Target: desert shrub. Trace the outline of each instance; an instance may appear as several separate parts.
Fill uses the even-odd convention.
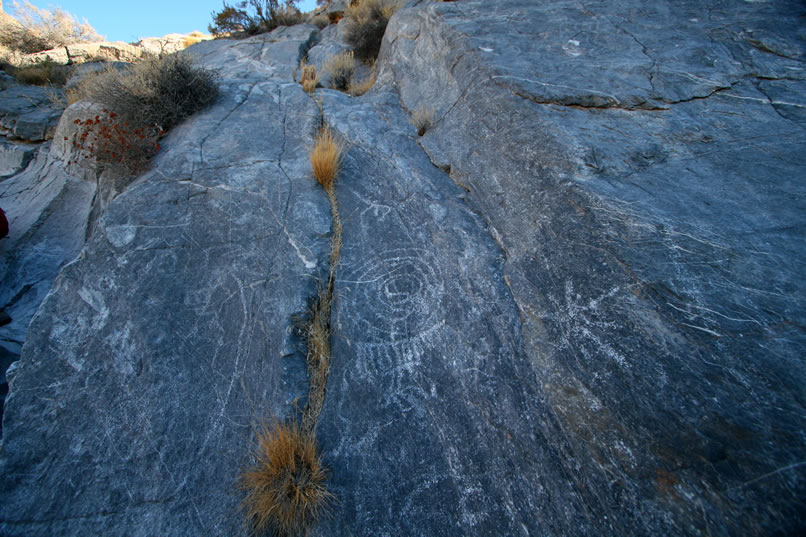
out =
[[[56,86],[60,87],[66,84],[70,76],[70,67],[54,62],[50,58],[46,58],[35,63],[21,67],[7,66],[5,70],[14,77],[19,83],[44,86]]]
[[[344,144],[330,128],[326,127],[319,131],[314,140],[314,146],[309,152],[314,178],[327,190],[332,189],[340,168],[342,160],[342,155],[344,148]]]
[[[330,80],[330,88],[346,91],[351,81],[356,68],[353,51],[340,53],[332,56],[327,60],[323,66],[323,70],[328,73]]]
[[[24,53],[32,53],[80,42],[93,42],[105,40],[92,27],[86,20],[79,22],[69,13],[57,8],[52,10],[39,9],[27,1],[21,4],[17,2],[13,3],[16,17],[20,25],[6,24],[0,30],[0,43],[12,50]]]
[[[401,5],[392,0],[362,0],[356,5],[352,5],[347,8],[346,16],[347,20],[344,33],[346,42],[352,46],[357,57],[363,61],[373,61],[378,55],[389,18],[399,9]]]
[[[330,18],[325,14],[321,14],[314,16],[310,19],[310,23],[316,25],[319,29],[323,29],[330,24]]]
[[[68,98],[74,101],[77,97],[101,103],[127,121],[142,126],[158,126],[163,130],[168,130],[187,117],[211,104],[218,96],[217,75],[212,71],[197,67],[188,56],[175,54],[157,58],[150,58],[121,70],[111,66],[95,75],[82,79],[70,93]]]
[[[304,90],[308,93],[314,92],[319,83],[319,76],[314,65],[307,64],[303,61],[300,66],[301,68],[301,77],[300,82]]]
[[[276,423],[265,427],[258,434],[258,444],[255,452],[256,464],[240,475],[239,485],[247,494],[241,505],[248,525],[260,536],[268,531],[287,536],[298,535],[306,531],[326,509],[333,496],[325,488],[326,471],[321,462],[313,437],[300,431],[298,425]]]
[[[212,13],[213,23],[207,27],[211,33],[217,36],[227,33],[238,33],[242,32],[249,36],[270,31],[281,25],[292,25],[301,23],[304,18],[294,5],[297,0],[286,0],[282,6],[279,0],[246,0],[230,6],[225,0],[221,11]]]
[[[115,167],[130,175],[136,174],[144,170],[149,162],[160,150],[159,137],[164,133],[157,127],[138,127],[122,120],[113,112],[104,109],[103,114],[83,120],[78,119],[74,122],[78,127],[71,140],[65,138],[76,150],[77,160],[67,164],[78,163],[82,160],[94,158],[101,168]]]
[[[104,105],[109,111],[106,117],[89,118],[80,123],[83,129],[79,136],[77,147],[102,163],[119,164],[127,171],[134,173],[141,171],[159,150],[158,138],[182,120],[211,104],[218,96],[217,76],[214,72],[195,66],[191,59],[183,55],[170,55],[160,58],[151,58],[122,69],[111,66],[102,71],[88,74],[74,87],[67,91],[68,102],[79,100],[90,100]]]
[[[418,136],[423,136],[426,132],[433,125],[434,117],[434,113],[433,109],[425,107],[421,105],[412,114],[410,120],[413,125],[417,128]]]
[[[290,4],[286,4],[286,5],[276,10],[273,17],[277,24],[277,26],[292,26],[303,23],[305,19],[304,15],[295,7]]]

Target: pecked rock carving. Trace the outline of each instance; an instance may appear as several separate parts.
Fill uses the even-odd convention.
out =
[[[241,41],[210,41],[187,51],[222,72],[222,99],[172,131],[153,167],[104,207],[75,260],[62,269],[23,336],[22,357],[11,373],[0,454],[0,532],[4,535],[243,535],[234,480],[247,461],[257,419],[296,416],[308,391],[305,357],[291,324],[328,272],[330,207],[310,175],[307,151],[325,109],[328,123],[349,145],[338,184],[343,246],[333,289],[331,368],[316,434],[337,502],[310,535],[796,535],[805,531],[806,462],[804,395],[806,216],[804,184],[804,8],[800,2],[627,2],[539,3],[526,0],[431,2],[413,0],[391,18],[378,61],[376,85],[360,98],[321,88],[312,100],[291,77],[302,55],[340,48],[340,32],[299,25]],[[419,137],[408,117],[423,104],[434,110],[434,125]]]

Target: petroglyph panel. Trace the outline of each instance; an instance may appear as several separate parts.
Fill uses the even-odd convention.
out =
[[[362,308],[344,320],[347,330],[358,338],[356,342],[394,345],[417,338],[437,328],[442,317],[440,305],[444,287],[438,264],[429,258],[430,253],[423,249],[409,248],[384,251],[365,261],[343,266],[339,284],[349,286],[352,291],[350,295],[352,301],[372,303],[374,308]]]

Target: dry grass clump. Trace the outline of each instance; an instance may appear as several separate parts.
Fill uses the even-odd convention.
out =
[[[302,329],[302,335],[305,340],[307,348],[307,354],[306,358],[310,383],[307,403],[302,416],[302,431],[314,435],[317,421],[323,407],[325,398],[327,381],[329,374],[331,352],[330,339],[330,321],[332,305],[332,283],[325,289],[321,289],[317,297],[311,304]],[[340,237],[341,231],[334,219],[334,231],[331,241],[331,274],[335,269],[334,260],[337,264],[341,246]]]
[[[48,58],[30,65],[18,67],[9,64],[3,66],[3,70],[14,76],[17,81],[21,83],[42,86],[55,86],[60,87],[66,84],[71,75],[71,71],[70,67],[54,62]]]
[[[311,64],[307,64],[303,61],[300,66],[301,70],[301,77],[300,82],[305,92],[311,93],[315,91],[319,84],[320,78],[318,73],[317,73],[315,65]]]
[[[347,51],[332,56],[327,60],[323,66],[323,70],[328,73],[330,80],[330,87],[337,90],[346,91],[350,84],[354,73],[356,69],[354,55],[352,51]]]
[[[434,119],[434,113],[433,109],[425,107],[422,105],[412,113],[410,120],[413,125],[417,128],[418,136],[423,136],[426,132],[433,125]]]
[[[0,44],[13,51],[24,53],[33,53],[51,49],[75,43],[104,41],[103,37],[98,34],[86,20],[79,22],[69,13],[58,8],[51,10],[40,9],[26,1],[21,4],[13,1],[14,10],[18,24],[3,24],[0,28]]]
[[[202,38],[198,36],[189,35],[184,38],[183,43],[183,48],[186,48],[198,43],[202,42],[203,40]]]
[[[258,434],[258,444],[255,454],[257,461],[253,467],[241,474],[239,484],[246,493],[242,506],[247,522],[258,535],[271,530],[277,534],[290,536],[302,534],[323,514],[332,498],[325,486],[326,470],[321,462],[313,436],[303,433],[296,424],[275,423],[265,427]]]
[[[343,154],[344,144],[330,128],[324,127],[317,135],[314,140],[314,146],[309,152],[309,157],[311,161],[314,176],[319,183],[328,191],[332,190],[341,165]]]
[[[395,0],[362,0],[356,5],[352,5],[347,8],[346,16],[347,20],[344,34],[347,43],[352,46],[357,57],[363,61],[373,61],[377,58],[388,21],[391,17],[402,5]]]

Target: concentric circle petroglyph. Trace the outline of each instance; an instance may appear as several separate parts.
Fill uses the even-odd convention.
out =
[[[347,332],[354,336],[357,342],[393,344],[414,338],[433,328],[440,318],[441,300],[444,290],[444,284],[436,263],[430,260],[427,251],[418,249],[396,249],[382,252],[361,263],[344,268],[342,283],[351,290],[346,294],[352,304],[350,308],[351,314],[341,322],[347,325]]]

